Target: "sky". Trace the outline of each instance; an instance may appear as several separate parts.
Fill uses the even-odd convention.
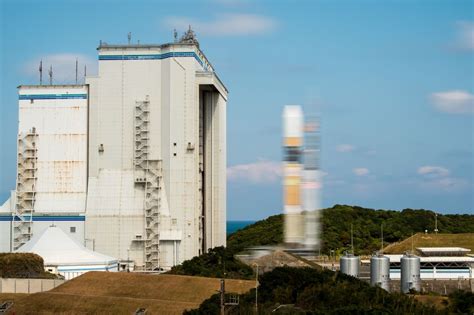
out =
[[[306,115],[317,115],[321,122],[321,163],[323,174],[323,207],[345,204],[381,209],[425,208],[442,213],[474,213],[474,1],[367,1],[256,1],[234,0],[182,1],[43,1],[1,0],[0,8],[0,203],[7,199],[10,191],[15,188],[16,138],[18,119],[17,85],[38,83],[38,65],[41,58],[45,66],[54,65],[55,83],[73,83],[75,59],[92,74],[97,71],[97,47],[100,40],[110,43],[126,43],[128,31],[132,33],[132,42],[151,43],[172,42],[175,27],[181,35],[190,23],[196,32],[202,49],[229,90],[227,125],[227,198],[228,220],[257,220],[282,211],[281,182],[282,109],[285,104],[300,104]]]

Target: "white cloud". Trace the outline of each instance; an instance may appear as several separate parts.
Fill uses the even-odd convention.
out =
[[[369,174],[370,173],[369,169],[365,168],[354,168],[353,171],[354,174],[358,176],[364,176]]]
[[[49,84],[49,77],[48,73],[51,65],[53,72],[53,84],[68,84],[75,82],[75,72],[76,58],[78,61],[78,82],[83,82],[84,76],[84,66],[87,65],[87,74],[89,75],[97,73],[97,61],[89,56],[78,53],[59,53],[57,54],[52,54],[43,56],[39,56],[25,63],[22,68],[22,72],[30,78],[34,78],[39,81],[39,66],[41,59],[43,66],[43,84]]]
[[[179,30],[186,30],[190,24],[197,33],[199,38],[199,35],[220,36],[233,36],[258,35],[268,33],[274,30],[278,26],[275,20],[267,16],[252,14],[222,14],[209,21],[204,21],[182,16],[172,16],[165,18],[164,22],[165,26]]]
[[[348,144],[341,144],[336,147],[336,149],[337,151],[343,153],[351,152],[356,148],[352,145]]]
[[[253,183],[269,183],[279,181],[281,177],[282,171],[282,163],[280,162],[264,160],[260,160],[253,163],[235,165],[227,168],[227,176],[228,180],[234,181],[239,180],[247,180]]]
[[[469,181],[465,179],[451,176],[450,177],[451,171],[443,167],[439,166],[423,166],[417,169],[417,173],[423,176],[418,183],[419,187],[425,190],[433,192],[445,191],[446,192],[456,192],[463,191],[469,187]]]
[[[434,105],[439,111],[456,114],[469,113],[474,113],[474,95],[466,91],[460,90],[454,90],[448,91],[435,93],[431,94],[431,99]]]
[[[447,169],[443,167],[437,166],[431,166],[427,165],[429,166],[423,166],[418,168],[417,173],[421,175],[424,175],[434,177],[445,177],[449,175],[450,171]]]
[[[468,21],[460,21],[457,23],[458,29],[458,34],[457,45],[460,49],[470,51],[474,51],[474,22]]]

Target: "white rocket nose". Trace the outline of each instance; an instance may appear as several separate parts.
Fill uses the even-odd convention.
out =
[[[292,138],[294,137],[302,139],[303,135],[303,112],[301,106],[297,105],[288,105],[284,107],[283,115],[283,137],[287,138],[291,137]]]

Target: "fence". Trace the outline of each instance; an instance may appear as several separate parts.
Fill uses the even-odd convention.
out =
[[[66,280],[50,279],[32,279],[10,278],[0,278],[0,293],[34,293],[48,291],[64,283]]]

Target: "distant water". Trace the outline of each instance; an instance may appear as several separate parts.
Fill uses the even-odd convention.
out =
[[[255,221],[227,221],[227,235],[228,235],[251,224],[255,223]]]

